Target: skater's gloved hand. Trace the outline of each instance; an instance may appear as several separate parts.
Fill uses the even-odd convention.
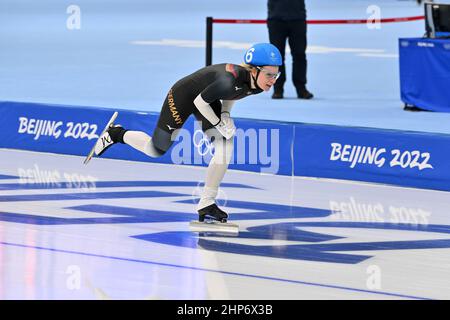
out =
[[[232,138],[234,136],[236,129],[235,125],[233,120],[228,112],[222,112],[220,122],[215,126],[216,128],[227,140]]]

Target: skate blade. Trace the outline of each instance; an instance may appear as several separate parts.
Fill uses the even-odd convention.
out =
[[[239,232],[239,227],[237,224],[229,223],[230,222],[225,223],[217,222],[207,222],[191,221],[189,225],[191,230],[195,232],[222,232],[227,233],[238,234]]]
[[[84,162],[85,165],[90,161],[93,156],[95,151],[95,147],[98,141],[101,137],[107,130],[112,123],[114,122],[118,115],[118,112],[114,112],[114,113],[108,122],[104,129],[100,134],[94,145],[89,153],[85,159]]]

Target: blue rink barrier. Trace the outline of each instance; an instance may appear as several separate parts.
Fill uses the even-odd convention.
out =
[[[450,190],[450,165],[447,159],[447,147],[450,143],[450,135],[377,129],[344,127],[243,119],[235,119],[237,130],[234,140],[235,149],[230,165],[230,169],[276,174],[355,180],[431,189]],[[8,148],[84,156],[89,152],[114,110],[112,109],[13,102],[0,102],[0,124],[3,131],[3,138],[0,142],[0,148]],[[212,157],[211,145],[192,116],[180,131],[173,145],[165,155],[157,159],[151,158],[125,145],[119,144],[106,152],[103,157],[138,161],[206,166]],[[160,114],[117,109],[119,116],[116,122],[128,129],[146,131],[151,135]]]

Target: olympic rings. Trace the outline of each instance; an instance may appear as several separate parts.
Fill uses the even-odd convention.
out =
[[[202,156],[204,156],[209,152],[212,157],[213,155],[214,145],[210,141],[208,137],[204,133],[202,130],[196,130],[194,133],[193,138],[193,142],[194,146],[197,148],[198,153]],[[197,139],[198,135],[199,133],[200,135],[200,139]]]

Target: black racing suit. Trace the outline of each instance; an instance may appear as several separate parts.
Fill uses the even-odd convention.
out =
[[[177,129],[181,128],[191,114],[194,114],[197,120],[202,122],[202,130],[206,131],[218,124],[212,124],[201,115],[194,103],[194,99],[200,94],[204,101],[209,103],[215,114],[220,119],[222,108],[221,100],[237,100],[253,94],[258,94],[264,90],[251,88],[251,73],[241,66],[232,64],[217,64],[202,68],[192,74],[181,79],[175,83],[168,93],[163,105],[157,125],[153,133],[152,140],[155,147],[164,154],[169,149],[173,142],[172,132]]]

